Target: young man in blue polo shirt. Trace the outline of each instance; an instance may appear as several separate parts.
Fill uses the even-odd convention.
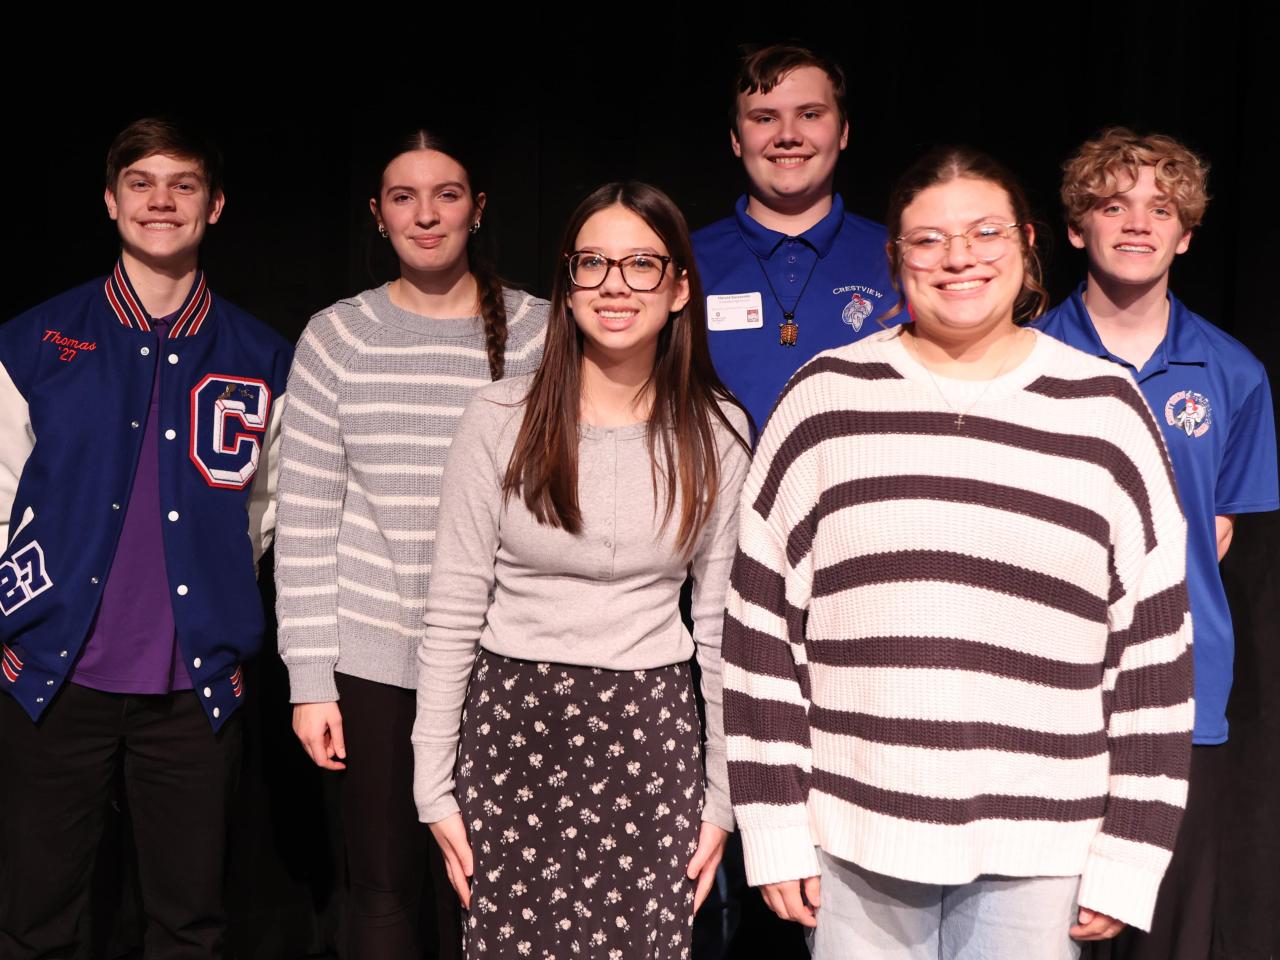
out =
[[[1205,164],[1185,146],[1165,135],[1140,136],[1124,128],[1112,128],[1082,146],[1066,165],[1062,193],[1071,244],[1088,254],[1088,275],[1071,297],[1035,322],[1038,328],[1075,347],[1125,366],[1137,381],[1154,414],[1170,456],[1188,526],[1188,587],[1194,629],[1195,717],[1189,797],[1175,851],[1160,892],[1151,934],[1127,931],[1115,945],[1118,956],[1171,960],[1210,956],[1217,845],[1215,792],[1223,776],[1223,754],[1216,747],[1227,739],[1226,705],[1232,681],[1234,642],[1230,615],[1218,565],[1229,548],[1236,514],[1274,510],[1278,507],[1276,442],[1270,389],[1264,367],[1242,344],[1186,308],[1167,289],[1173,259],[1186,251],[1207,203]]]
[[[884,227],[846,211],[834,187],[836,164],[849,139],[844,74],[838,65],[802,47],[773,44],[745,57],[736,78],[730,116],[730,145],[747,173],[748,193],[737,201],[734,215],[695,232],[693,243],[706,298],[710,347],[718,374],[747,408],[759,429],[794,370],[819,352],[851,342],[881,327],[877,321],[898,301],[889,277]]]
[[[268,327],[211,293],[197,262],[201,239],[223,210],[219,155],[198,136],[168,121],[141,120],[124,129],[108,152],[105,202],[121,238],[120,256],[109,276],[77,287],[0,326],[0,642],[0,823],[0,958],[77,956],[92,868],[117,763],[120,759],[137,844],[147,957],[202,958],[222,956],[225,922],[222,896],[226,819],[240,761],[243,663],[259,646],[265,626],[255,568],[272,535],[278,427],[292,348]]]

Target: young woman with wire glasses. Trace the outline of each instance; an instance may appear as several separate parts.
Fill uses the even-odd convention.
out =
[[[911,322],[817,357],[794,376],[765,429],[746,485],[725,630],[725,717],[731,786],[750,879],[777,913],[814,929],[814,958],[1065,958],[1078,956],[1079,941],[1110,938],[1125,924],[1147,925],[1184,805],[1193,712],[1184,526],[1167,457],[1148,406],[1122,370],[1018,324],[1044,310],[1044,298],[1025,196],[1007,170],[975,150],[932,151],[906,173],[890,198],[888,255]]]

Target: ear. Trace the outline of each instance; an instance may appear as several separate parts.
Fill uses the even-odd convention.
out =
[[[110,219],[114,221],[118,219],[118,206],[116,200],[115,194],[111,187],[107,187],[104,191],[104,200],[107,210]]]
[[[225,205],[225,194],[220,189],[210,200],[206,222],[210,225],[217,223]]]
[[[847,119],[843,123],[839,145],[840,151],[844,151],[847,148],[849,136],[849,125]]]
[[[475,218],[473,222],[479,223],[487,201],[487,197],[485,193],[481,192],[476,194],[474,198],[475,209]]]
[[[687,270],[682,270],[680,275],[676,283],[675,294],[670,311],[676,313],[684,309],[690,298],[690,285],[689,274]]]
[[[741,145],[736,128],[731,128],[730,133],[731,148],[735,157],[741,159],[742,155],[742,150]]]
[[[1068,239],[1072,246],[1078,249],[1085,249],[1086,245],[1085,238],[1080,230],[1068,223],[1067,231]]]
[[[1175,249],[1175,253],[1180,255],[1186,252],[1189,248],[1192,235],[1192,231],[1189,230],[1185,231]]]
[[[1025,243],[1028,250],[1033,249],[1035,244],[1035,229],[1033,224],[1029,223],[1022,224],[1024,235]]]
[[[376,198],[369,198],[369,209],[375,221],[376,226],[382,226],[379,203]]]

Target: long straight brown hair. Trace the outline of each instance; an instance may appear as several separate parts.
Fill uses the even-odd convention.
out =
[[[634,181],[608,183],[588,195],[569,218],[557,256],[543,359],[525,399],[525,414],[503,482],[504,497],[519,496],[540,522],[577,534],[583,529],[578,497],[578,423],[580,410],[583,337],[568,307],[572,288],[565,255],[573,252],[581,227],[593,214],[617,204],[639,216],[662,240],[672,258],[672,273],[687,272],[690,294],[687,304],[671,316],[659,335],[653,368],[646,385],[653,399],[647,434],[655,501],[658,497],[660,449],[666,494],[662,526],[669,524],[679,498],[678,547],[688,557],[714,508],[720,481],[720,466],[714,426],[718,422],[749,452],[748,442],[727,418],[722,405],[729,404],[747,412],[719,379],[712,364],[707,341],[704,300],[685,219],[672,200],[657,187]]]

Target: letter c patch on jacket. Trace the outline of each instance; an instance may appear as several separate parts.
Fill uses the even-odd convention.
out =
[[[271,390],[262,379],[210,374],[202,378],[191,392],[190,458],[211,487],[243,490],[256,474],[261,448],[261,438],[267,426],[271,400]]]

